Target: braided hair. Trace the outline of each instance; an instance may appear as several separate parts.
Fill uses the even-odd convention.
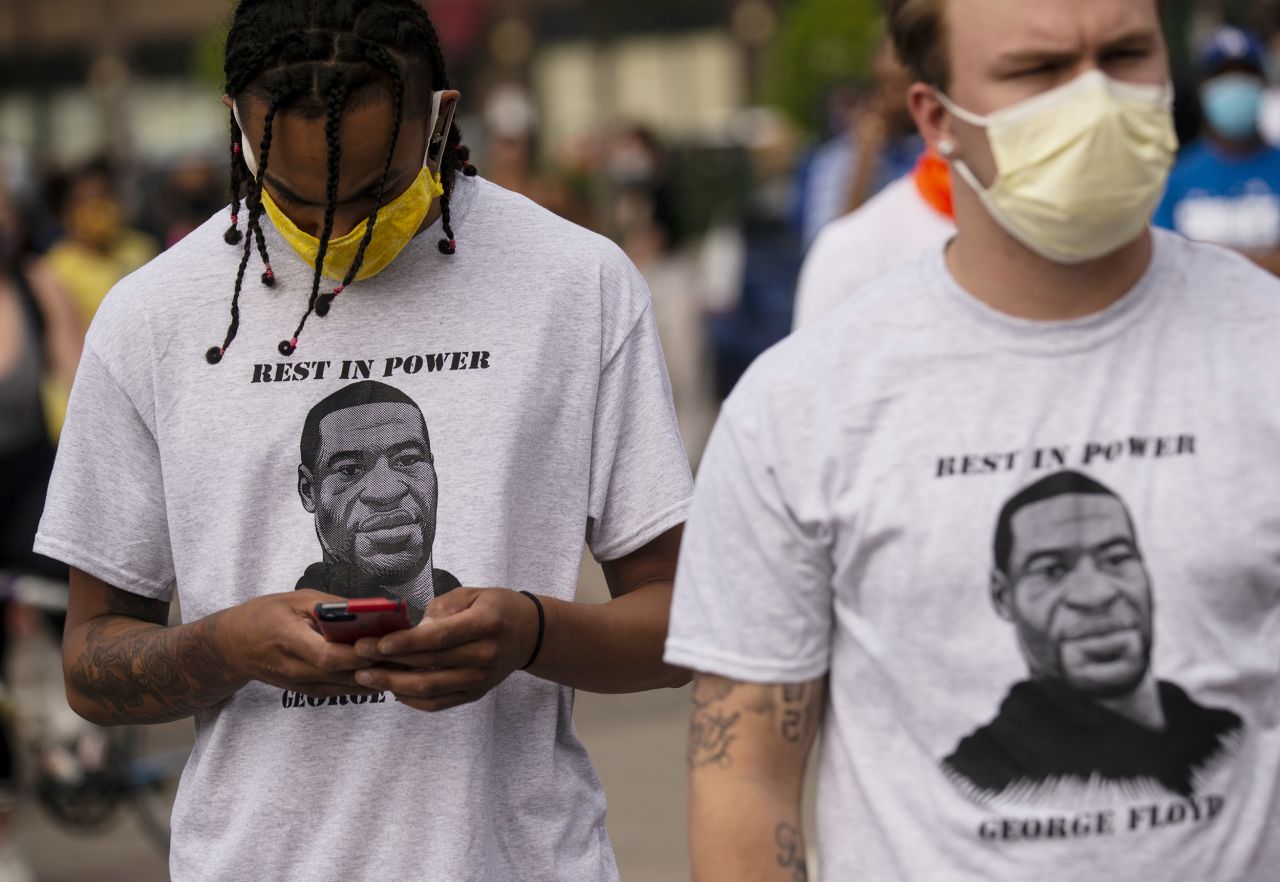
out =
[[[225,61],[226,93],[235,103],[246,94],[263,100],[267,107],[256,175],[250,170],[242,151],[243,131],[234,111],[230,113],[231,223],[224,237],[228,244],[242,249],[231,306],[231,318],[223,344],[206,352],[209,364],[218,364],[239,332],[239,300],[255,246],[263,263],[262,284],[271,288],[275,280],[263,231],[263,185],[269,162],[276,115],[285,111],[324,120],[328,170],[324,219],[307,309],[291,338],[280,343],[279,350],[286,357],[293,354],[310,315],[326,316],[334,301],[357,276],[372,238],[406,111],[429,103],[432,92],[451,88],[437,34],[422,6],[414,0],[239,0],[227,39]],[[340,284],[329,293],[320,294],[324,265],[337,208],[341,147],[338,135],[343,114],[352,98],[373,89],[385,90],[393,100],[394,130],[368,225],[353,262]],[[459,129],[454,123],[445,134],[440,173],[444,192],[440,200],[444,236],[438,244],[440,252],[450,256],[457,250],[449,207],[456,173],[477,174]],[[243,209],[246,228],[240,228]]]

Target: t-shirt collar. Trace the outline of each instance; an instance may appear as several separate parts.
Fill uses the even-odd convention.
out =
[[[946,262],[946,245],[935,249],[928,258],[926,271],[943,309],[998,347],[1034,354],[1052,355],[1067,354],[1096,347],[1115,337],[1143,316],[1157,299],[1156,288],[1168,283],[1176,253],[1169,245],[1169,236],[1153,230],[1153,250],[1150,264],[1136,284],[1121,298],[1101,311],[1082,318],[1063,321],[1040,321],[1014,317],[985,304],[963,288],[953,276]]]

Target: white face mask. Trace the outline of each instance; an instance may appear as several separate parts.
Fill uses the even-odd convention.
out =
[[[1172,117],[1172,87],[1121,83],[1094,69],[1063,86],[985,117],[965,111],[939,91],[938,98],[955,117],[987,130],[998,173],[990,188],[984,188],[965,161],[952,159],[953,168],[980,197],[989,213],[1003,229],[1036,253],[1059,264],[1079,264],[1109,255],[1137,238],[1146,229],[1162,196],[1178,145]]]

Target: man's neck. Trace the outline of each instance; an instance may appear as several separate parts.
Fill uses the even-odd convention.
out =
[[[1066,321],[1085,317],[1104,310],[1133,289],[1151,264],[1154,246],[1150,232],[1104,258],[1078,265],[1057,264],[1032,252],[997,225],[971,192],[966,200],[957,191],[956,212],[960,231],[948,249],[947,264],[955,280],[972,296],[998,311],[1017,318],[1039,321]]]
[[[1097,703],[1116,714],[1154,731],[1163,731],[1166,726],[1166,718],[1159,694],[1158,684],[1153,677],[1147,676],[1139,687],[1129,694],[1120,698],[1099,700]]]

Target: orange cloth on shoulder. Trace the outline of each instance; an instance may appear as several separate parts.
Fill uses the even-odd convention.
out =
[[[954,219],[954,211],[950,169],[947,162],[930,149],[925,151],[920,158],[912,174],[918,191],[927,204],[945,217]]]

